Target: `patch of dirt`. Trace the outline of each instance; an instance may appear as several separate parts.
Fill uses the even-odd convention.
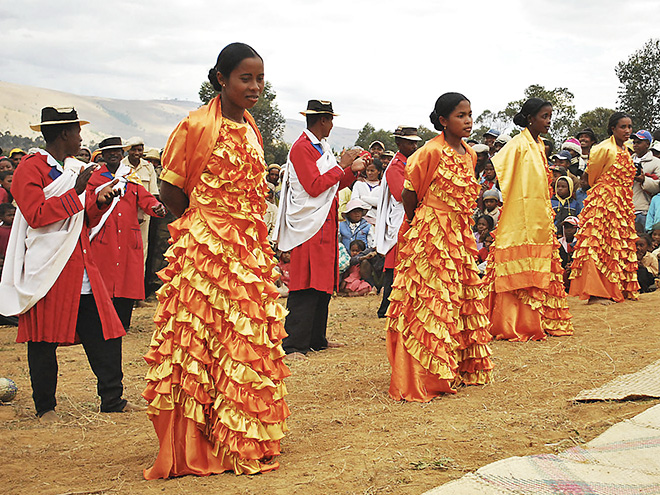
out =
[[[599,386],[621,374],[634,372],[660,358],[660,323],[656,317],[660,292],[641,296],[640,301],[606,306],[588,306],[574,298],[570,301],[576,332],[574,336],[527,343],[493,342],[492,347],[495,366],[493,382],[488,386],[463,388],[456,395],[443,397],[426,404],[393,402],[387,394],[390,370],[385,351],[385,322],[375,318],[379,297],[336,298],[331,301],[329,337],[347,343],[347,347],[311,354],[309,361],[291,364],[292,376],[287,382],[291,412],[278,471],[256,476],[217,475],[145,482],[141,470],[151,465],[157,453],[157,439],[146,414],[99,414],[94,379],[81,346],[59,348],[58,413],[66,420],[60,426],[42,426],[34,417],[25,346],[14,343],[15,328],[0,326],[0,375],[15,380],[20,392],[12,404],[0,406],[0,456],[4,465],[0,478],[4,493],[27,494],[178,493],[269,494],[351,493],[360,494],[419,494],[491,462],[511,456],[556,452],[590,440],[618,421],[625,420],[660,402],[656,400],[576,404],[569,402],[580,390]],[[147,368],[142,358],[150,343],[154,303],[134,312],[134,327],[124,341],[125,397],[139,402]]]

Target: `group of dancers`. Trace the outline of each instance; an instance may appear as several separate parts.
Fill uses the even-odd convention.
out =
[[[289,316],[277,300],[274,257],[264,219],[267,192],[261,135],[248,111],[256,103],[264,85],[264,60],[248,45],[234,42],[222,50],[208,78],[220,95],[184,119],[173,132],[163,153],[161,200],[178,219],[169,226],[172,238],[154,320],[156,327],[146,358],[149,367],[144,398],[161,447],[154,465],[143,472],[146,479],[218,473],[254,474],[275,469],[289,414],[284,379],[291,374],[284,360],[294,354],[332,346],[324,336],[328,301],[337,281],[337,190],[365,167],[365,157],[349,151],[338,164],[325,139],[332,128],[332,104],[311,99],[305,112],[309,126],[292,149],[289,160],[308,161],[313,171],[291,167],[280,201],[290,210],[280,214],[278,239],[291,251],[292,262],[302,267],[332,245],[325,263],[332,265],[331,276],[306,269],[289,297]],[[525,102],[513,122],[524,129],[492,157],[504,202],[484,278],[478,274],[472,215],[480,188],[475,178],[476,153],[465,142],[472,132],[471,102],[460,93],[445,93],[437,99],[429,119],[440,134],[401,161],[405,164],[403,190],[391,200],[402,206],[387,321],[387,353],[392,369],[389,395],[397,400],[426,402],[443,393],[455,393],[459,386],[489,383],[493,366],[488,345],[492,338],[524,341],[573,334],[550,201],[550,177],[541,135],[549,130],[553,105],[535,97]],[[571,294],[595,303],[637,298],[635,234],[631,189],[635,168],[624,146],[633,129],[628,115],[615,112],[608,125],[609,138],[592,149],[587,171],[591,188],[583,210],[571,272]],[[313,309],[313,322],[300,317]],[[97,200],[99,209],[111,199]]]

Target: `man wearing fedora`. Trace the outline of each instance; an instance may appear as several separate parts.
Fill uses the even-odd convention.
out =
[[[381,185],[381,194],[376,225],[376,248],[378,253],[385,256],[383,294],[383,299],[377,312],[378,318],[385,318],[389,303],[389,297],[392,291],[393,273],[396,264],[398,232],[403,222],[404,214],[401,196],[404,184],[404,172],[407,160],[416,150],[421,139],[417,134],[417,128],[408,126],[398,126],[393,135],[398,151],[389,164],[385,172]]]
[[[93,191],[97,188],[114,180],[119,181],[115,188],[119,193],[110,206],[109,211],[90,232],[92,253],[107,287],[118,315],[125,329],[129,329],[135,300],[143,300],[145,296],[144,277],[144,263],[142,237],[139,221],[139,212],[142,211],[148,215],[162,217],[166,212],[164,206],[142,185],[142,181],[133,168],[122,161],[123,151],[126,147],[120,137],[110,137],[103,140],[98,146],[106,163],[101,164],[89,180],[88,189]]]
[[[40,123],[30,127],[42,133],[46,142],[46,149],[27,156],[15,172],[12,191],[19,209],[12,227],[7,260],[0,285],[0,312],[7,315],[19,314],[18,342],[27,342],[29,370],[37,416],[43,421],[57,421],[55,396],[58,371],[56,352],[58,346],[82,343],[93,371],[97,378],[97,391],[101,398],[101,412],[120,412],[142,409],[123,399],[121,352],[124,330],[112,304],[102,277],[92,257],[88,230],[98,222],[114,198],[114,181],[96,192],[86,189],[95,165],[87,166],[74,158],[81,146],[80,126],[89,122],[79,119],[75,109],[46,107],[42,111]]]
[[[304,359],[309,350],[322,350],[335,344],[327,342],[326,333],[329,301],[338,283],[338,189],[350,186],[356,179],[356,173],[364,169],[366,161],[359,157],[359,150],[350,150],[344,153],[338,163],[326,140],[332,130],[334,114],[331,101],[309,100],[306,111],[300,113],[306,117],[307,127],[291,148],[282,183],[282,190],[274,239],[281,251],[291,251],[289,294],[287,306],[289,313],[285,322],[285,329],[288,335],[283,341],[283,347],[290,359]]]

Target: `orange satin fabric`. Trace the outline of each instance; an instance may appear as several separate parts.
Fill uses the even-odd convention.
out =
[[[526,128],[498,152],[492,160],[495,167],[503,198],[503,206],[495,233],[495,241],[490,252],[483,284],[484,290],[488,292],[489,317],[492,324],[489,332],[496,338],[517,341],[544,340],[547,334],[557,336],[572,335],[573,329],[563,282],[563,271],[558,253],[559,247],[553,222],[554,216],[550,201],[550,189],[551,175],[548,169],[543,142],[534,140],[530,132]]]
[[[594,185],[589,191],[580,215],[580,228],[576,235],[577,241],[572,261],[570,294],[586,300],[593,296],[620,302],[627,298],[635,300],[638,296],[636,240],[634,208],[632,200],[632,186],[635,170],[632,159],[627,151],[618,147],[613,137],[592,148],[588,167],[589,179]]]
[[[399,252],[388,313],[387,332],[387,351],[392,370],[389,394],[393,399],[426,402],[443,393],[454,393],[460,384],[483,384],[489,382],[492,366],[490,358],[488,322],[476,264],[476,244],[471,229],[471,212],[478,193],[478,185],[474,179],[474,154],[468,146],[466,155],[460,156],[446,144],[442,133],[411,156],[406,167],[406,184],[413,188],[421,200],[410,228],[405,222],[399,236]]]
[[[146,360],[149,365],[146,390],[142,394],[149,403],[148,413],[159,439],[160,449],[153,467],[144,471],[145,479],[165,478],[190,474],[205,475],[230,470],[237,474],[253,474],[277,468],[271,459],[280,454],[280,441],[287,429],[285,420],[289,415],[284,380],[290,373],[283,361],[284,353],[281,342],[285,335],[283,324],[285,310],[277,301],[279,294],[273,282],[275,263],[264,221],[266,188],[263,151],[252,146],[247,138],[248,127],[225,120],[217,129],[218,134],[207,162],[190,194],[190,205],[183,216],[169,226],[173,243],[165,255],[169,265],[158,274],[164,283],[158,294],[159,304],[154,317],[156,328]]]

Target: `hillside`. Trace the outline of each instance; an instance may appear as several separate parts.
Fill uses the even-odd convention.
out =
[[[30,129],[28,125],[39,122],[41,108],[48,106],[75,107],[80,117],[92,123],[83,127],[82,137],[85,144],[97,143],[104,138],[113,135],[118,135],[125,139],[135,136],[143,137],[147,146],[160,148],[164,146],[168,137],[179,121],[190,111],[200,106],[199,102],[172,100],[124,100],[90,96],[83,96],[47,89],[16,84],[0,81],[0,132],[29,137],[35,137],[39,134]],[[353,145],[359,131],[335,127],[329,143],[336,149]],[[284,138],[289,143],[295,141],[302,131],[304,124],[302,120],[293,120],[287,119]]]

